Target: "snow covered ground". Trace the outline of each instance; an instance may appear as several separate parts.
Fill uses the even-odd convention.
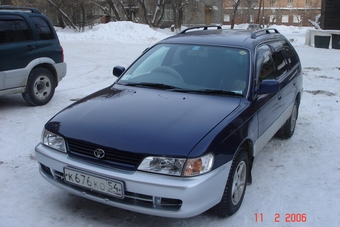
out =
[[[153,30],[146,26],[125,22],[119,22],[96,26],[80,34],[67,29],[57,31],[64,49],[68,70],[67,76],[62,80],[51,102],[41,107],[28,107],[20,95],[0,96],[0,227],[35,226],[82,226],[205,226],[295,226],[313,227],[326,226],[339,226],[340,220],[340,102],[340,50],[314,48],[304,45],[307,28],[274,26],[290,39],[300,56],[303,65],[304,89],[295,135],[289,140],[272,139],[255,160],[253,171],[253,184],[248,187],[242,206],[236,214],[228,218],[221,218],[209,211],[195,217],[186,219],[173,219],[150,216],[127,211],[90,201],[67,193],[49,184],[40,176],[34,154],[34,147],[40,140],[41,131],[46,121],[59,111],[76,100],[113,83],[115,79],[112,75],[112,68],[116,65],[128,66],[144,49],[158,40],[170,36],[169,30]],[[241,29],[247,25],[240,25]]]

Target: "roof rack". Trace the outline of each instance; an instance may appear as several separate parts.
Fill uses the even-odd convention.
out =
[[[180,32],[179,34],[183,34],[190,30],[199,29],[203,28],[203,30],[208,30],[208,28],[213,28],[222,29],[221,25],[203,25],[205,26],[201,26],[191,27],[186,29]]]
[[[2,6],[1,5],[0,10],[10,11],[14,12],[12,11],[24,12],[28,12],[41,14],[42,13],[38,10],[34,8],[22,7],[18,7],[6,6]]]
[[[269,34],[273,34],[269,31],[274,31],[272,32],[280,34],[278,30],[274,28],[266,28],[264,29],[257,30],[253,32],[252,31],[251,38],[253,39],[255,39],[259,36]]]

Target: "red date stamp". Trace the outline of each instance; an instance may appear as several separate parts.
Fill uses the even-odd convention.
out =
[[[274,222],[278,222],[295,223],[295,222],[300,223],[307,222],[307,215],[304,213],[287,213],[283,215],[276,213],[273,220]],[[263,213],[255,213],[255,221],[258,222],[264,222],[264,217]]]

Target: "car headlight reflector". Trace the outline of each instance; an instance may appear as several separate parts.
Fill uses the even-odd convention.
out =
[[[66,149],[65,140],[60,136],[50,132],[48,130],[44,129],[42,133],[42,144],[46,145],[47,146],[62,152],[66,153]]]
[[[146,157],[142,162],[138,168],[138,170],[157,173],[163,174],[170,175],[180,176],[186,159],[171,158],[163,157]]]
[[[213,165],[214,157],[212,154],[209,154],[199,158],[189,159],[187,160],[183,174],[183,176],[194,176],[202,174],[207,172],[210,171]]]
[[[191,159],[178,158],[160,157],[152,157],[152,156],[145,158],[139,166],[138,170],[168,175],[181,176],[194,176],[202,174],[210,171],[213,165],[214,156],[211,153],[202,157]]]

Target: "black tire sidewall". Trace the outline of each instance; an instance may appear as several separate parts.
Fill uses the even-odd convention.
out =
[[[30,75],[27,82],[26,90],[22,95],[26,102],[30,104],[31,105],[38,106],[47,104],[52,98],[53,97],[56,85],[55,81],[51,72],[48,70],[44,68],[40,68],[33,70]],[[51,92],[47,95],[45,99],[42,100],[37,98],[34,92],[35,81],[42,75],[46,76],[49,78],[51,85]]]
[[[288,130],[290,131],[286,132],[290,135],[288,136],[290,137],[294,134],[296,126],[296,124],[298,117],[298,110],[299,106],[297,101],[295,101],[293,108],[293,110],[290,118],[289,119],[289,126]],[[292,130],[291,123],[292,117],[294,113],[294,109],[295,107],[296,114],[295,118],[296,116],[294,127]]]
[[[249,175],[249,163],[247,155],[244,149],[241,148],[238,154],[233,162],[228,178],[227,185],[226,184],[227,189],[226,194],[228,198],[228,206],[229,210],[228,213],[229,216],[235,213],[240,207],[242,203],[245,193],[247,185],[247,183]],[[244,161],[246,165],[246,179],[244,189],[242,195],[240,199],[236,205],[233,204],[232,199],[232,186],[236,169],[240,162],[241,162]]]

